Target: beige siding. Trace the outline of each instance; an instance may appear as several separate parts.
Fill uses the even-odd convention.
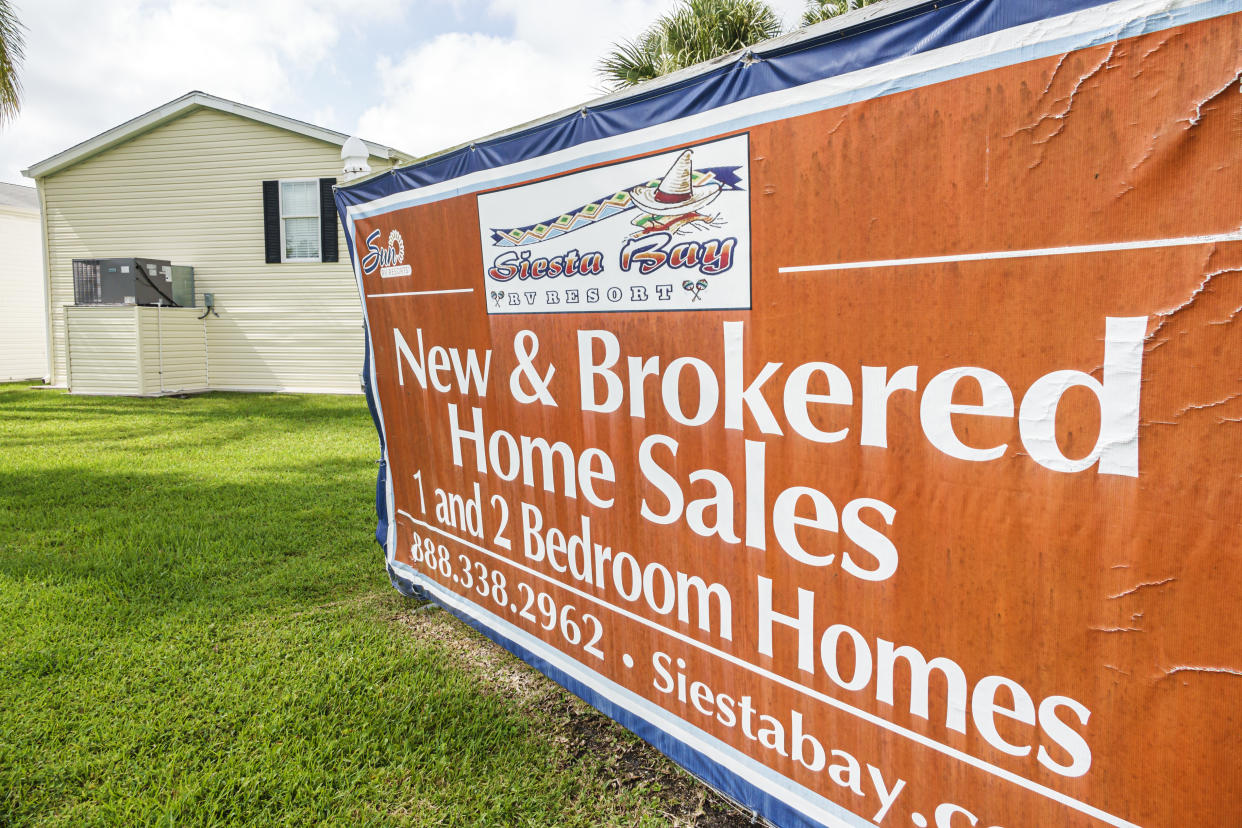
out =
[[[68,339],[69,389],[76,394],[144,396],[203,391],[208,389],[208,357],[205,323],[194,309],[117,306],[66,307],[65,313],[69,334]]]
[[[208,388],[208,356],[205,320],[198,319],[199,313],[196,309],[142,307],[138,309],[140,346],[142,350],[142,394],[151,395],[204,391]]]
[[[47,219],[55,382],[65,377],[64,307],[73,303],[71,261],[75,258],[145,256],[193,266],[199,302],[204,291],[215,294],[219,316],[206,320],[212,388],[358,392],[363,347],[360,306],[343,238],[338,239],[341,263],[265,264],[261,182],[270,179],[337,177],[341,164],[340,147],[215,110],[198,110],[41,180]],[[384,163],[372,158],[372,166],[379,169]]]
[[[42,378],[48,374],[46,305],[42,278],[43,262],[39,212],[0,207],[0,381]]]
[[[68,307],[63,315],[69,334],[69,386],[73,392],[82,394],[137,395],[142,393],[142,373],[137,331],[138,325],[137,308],[130,306]]]

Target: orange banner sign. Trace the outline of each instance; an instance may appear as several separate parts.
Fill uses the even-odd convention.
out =
[[[1242,515],[1242,210],[1242,16],[1230,2],[1097,2],[853,70],[508,159],[471,161],[435,180],[434,164],[339,191],[368,317],[374,398],[386,448],[387,551],[393,578],[441,603],[776,824],[846,826],[1236,825],[1242,822],[1234,744],[1240,734],[1242,568],[1232,562]],[[933,25],[899,16],[852,37],[902,37]],[[832,32],[804,42],[830,58],[850,46]],[[973,26],[1007,3],[956,3]]]

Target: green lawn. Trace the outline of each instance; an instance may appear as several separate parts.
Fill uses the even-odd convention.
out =
[[[664,824],[667,807],[657,785],[617,786],[607,751],[570,751],[548,722],[486,686],[448,650],[398,622],[415,607],[390,589],[372,533],[376,437],[361,397],[214,394],[186,399],[85,398],[0,385],[0,825],[478,825]]]

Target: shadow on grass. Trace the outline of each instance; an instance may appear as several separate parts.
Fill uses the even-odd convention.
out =
[[[119,414],[157,414],[162,417],[175,417],[186,423],[196,420],[216,421],[229,415],[293,424],[301,422],[325,425],[368,416],[363,396],[327,395],[275,395],[217,392],[180,398],[174,397],[146,398],[77,396],[59,392],[35,392],[0,385],[0,417],[7,419],[59,420],[102,419]]]

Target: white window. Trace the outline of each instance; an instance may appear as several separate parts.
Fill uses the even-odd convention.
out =
[[[310,261],[321,262],[320,236],[319,183],[317,179],[295,179],[279,181],[281,229],[282,261],[289,262]]]

